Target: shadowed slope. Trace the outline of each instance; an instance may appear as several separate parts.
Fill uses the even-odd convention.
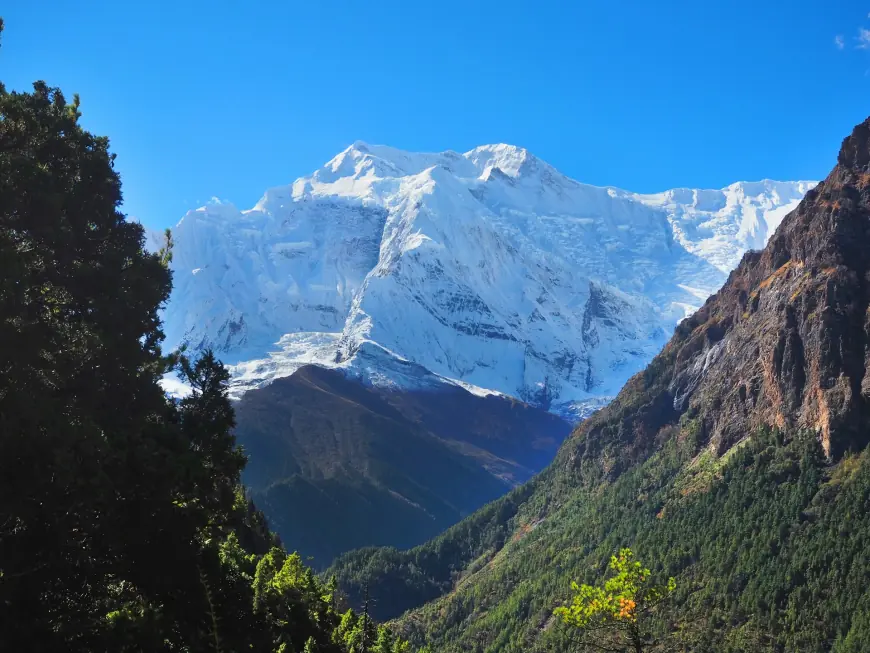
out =
[[[487,502],[499,497],[549,462],[570,428],[567,423],[552,415],[519,402],[495,396],[482,398],[450,385],[439,391],[413,392],[388,391],[365,386],[335,371],[311,366],[259,390],[248,392],[237,406],[237,436],[251,458],[244,479],[287,546],[326,564],[342,551],[369,545],[413,546],[431,537]]]

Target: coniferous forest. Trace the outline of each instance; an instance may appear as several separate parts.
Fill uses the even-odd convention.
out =
[[[90,134],[80,125],[80,103],[41,81],[28,93],[9,92],[0,85],[0,434],[0,649],[7,651],[281,651],[375,651],[383,653],[407,650],[407,646],[367,614],[343,608],[334,584],[318,579],[297,554],[287,555],[238,481],[246,461],[232,434],[234,419],[226,388],[228,373],[209,351],[193,359],[161,353],[161,326],[157,311],[170,293],[171,238],[158,254],[143,251],[143,228],[120,213],[121,185],[107,139]],[[183,400],[168,399],[157,381],[168,369],[176,369],[195,391]]]
[[[812,435],[757,432],[721,465],[707,454],[695,459],[691,439],[670,445],[605,489],[577,493],[545,492],[539,485],[530,501],[514,495],[498,501],[489,514],[479,513],[430,543],[407,552],[385,549],[355,552],[342,557],[336,565],[340,585],[352,589],[367,583],[380,619],[397,619],[402,632],[414,639],[429,639],[437,650],[474,650],[541,651],[598,650],[598,645],[614,644],[611,650],[623,650],[609,639],[583,640],[575,629],[553,618],[554,606],[567,605],[572,595],[570,581],[596,583],[606,578],[610,556],[629,543],[658,579],[676,578],[675,591],[652,613],[648,651],[865,651],[870,645],[868,610],[870,571],[865,550],[870,531],[870,465],[865,452],[830,466]]]

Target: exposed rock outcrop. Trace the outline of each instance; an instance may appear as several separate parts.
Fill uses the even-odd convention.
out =
[[[698,312],[679,325],[671,341],[646,371],[632,378],[612,405],[584,424],[574,434],[578,445],[567,454],[576,465],[589,460],[629,459],[650,450],[661,430],[684,416],[694,420],[701,438],[722,452],[760,426],[815,430],[827,456],[836,459],[846,450],[862,446],[870,439],[870,174],[870,118],[844,140],[835,168],[784,220],[763,251],[747,253],[722,288]]]

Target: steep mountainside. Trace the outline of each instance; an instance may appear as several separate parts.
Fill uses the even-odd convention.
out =
[[[249,392],[236,404],[237,436],[250,458],[243,479],[287,547],[326,565],[337,555],[353,548],[372,545],[414,546],[437,534],[487,502],[499,497],[549,463],[570,428],[567,422],[540,409],[498,396],[479,397],[455,385],[444,384],[412,392],[369,387],[332,370],[309,366],[266,387]]]
[[[340,368],[377,385],[407,385],[408,378],[393,376],[396,365],[409,360],[442,377],[513,396],[557,411],[587,410],[607,400],[662,347],[677,321],[693,311],[719,286],[745,249],[759,246],[812,184],[807,182],[738,183],[721,190],[679,189],[651,196],[579,184],[519,147],[490,145],[459,153],[417,154],[357,142],[310,176],[268,191],[253,209],[242,212],[227,204],[213,204],[187,214],[174,230],[174,293],[165,314],[167,344],[215,348],[226,362],[233,363],[237,395],[311,363]],[[375,359],[357,360],[378,349]]]
[[[675,601],[657,612],[657,641],[650,650],[735,651],[870,651],[870,566],[865,555],[870,530],[870,405],[870,118],[845,139],[835,169],[785,219],[762,253],[747,253],[721,290],[677,329],[672,339],[646,370],[631,379],[612,403],[579,426],[543,474],[423,546],[406,552],[385,549],[347,554],[334,568],[352,598],[367,581],[383,618],[417,607],[398,621],[417,640],[431,639],[437,650],[490,651],[566,650],[571,634],[551,618],[553,609],[567,598],[570,579],[597,580],[609,555],[622,546],[633,546],[656,570],[678,577]]]

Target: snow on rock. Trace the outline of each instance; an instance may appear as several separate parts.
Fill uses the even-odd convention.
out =
[[[164,392],[169,396],[178,399],[182,399],[192,394],[193,390],[191,387],[179,379],[173,374],[167,374],[160,380],[160,384]]]
[[[583,415],[604,403],[663,346],[676,324],[719,287],[745,250],[762,247],[782,218],[813,184],[809,182],[736,183],[721,190],[678,189],[650,196],[577,183],[521,148],[503,144],[478,147],[466,153],[413,153],[357,142],[310,176],[269,191],[247,212],[217,201],[186,215],[174,230],[174,292],[165,313],[167,345],[215,349],[232,367],[235,396],[311,363],[339,368],[369,383],[413,388],[456,382],[476,391],[505,393],[568,415]]]
[[[795,208],[808,190],[815,186],[815,182],[783,182],[764,180],[758,182],[738,182],[720,190],[676,189],[653,195],[628,195],[649,206],[660,208],[666,212],[676,240],[690,252],[696,254],[726,273],[734,269],[745,251],[762,249],[785,216]]]

